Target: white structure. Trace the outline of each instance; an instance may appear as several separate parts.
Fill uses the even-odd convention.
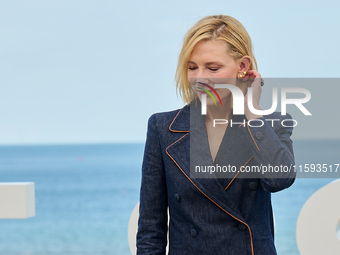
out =
[[[27,218],[35,216],[35,191],[33,182],[20,182],[16,183],[0,183],[0,219],[14,219]]]
[[[136,254],[136,236],[138,228],[139,207],[139,201],[134,208],[130,217],[128,228],[128,238],[131,254]]]
[[[339,197],[340,191],[340,181],[339,179],[326,185],[313,194],[307,201],[302,208],[298,218],[296,232],[297,243],[301,255],[318,255],[322,254],[333,255],[340,255],[340,241],[337,235],[337,228],[340,222],[340,201]]]

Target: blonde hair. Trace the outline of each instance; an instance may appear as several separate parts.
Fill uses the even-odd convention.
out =
[[[193,49],[197,43],[203,40],[222,40],[226,42],[227,47],[226,47],[228,54],[236,60],[241,58],[247,54],[251,59],[249,70],[257,70],[257,63],[254,54],[253,54],[251,38],[244,27],[239,21],[232,17],[224,15],[210,15],[212,16],[207,16],[198,21],[191,29],[189,29],[184,38],[183,45],[179,56],[177,68],[175,76],[177,90],[183,99],[184,103],[188,104],[192,101],[193,97],[187,76],[188,68],[188,61]],[[248,85],[246,84],[241,85],[237,84],[245,92]]]

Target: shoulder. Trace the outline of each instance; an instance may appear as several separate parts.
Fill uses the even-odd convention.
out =
[[[176,117],[183,109],[187,107],[187,105],[181,108],[169,111],[153,113],[149,118],[148,121],[148,125],[158,125],[156,126],[163,125],[161,126],[165,125],[169,126]]]

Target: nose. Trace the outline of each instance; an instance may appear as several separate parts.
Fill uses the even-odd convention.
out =
[[[207,78],[206,73],[206,72],[205,68],[203,68],[200,66],[198,66],[197,71],[196,70],[194,77],[195,75],[196,79],[203,79]]]
[[[198,82],[209,84],[210,82],[208,78],[207,74],[203,68],[198,67],[196,71],[192,73],[191,72],[190,79],[190,84],[194,85]]]
[[[206,78],[196,78],[196,83],[200,82],[201,83],[209,84],[210,83],[208,79]]]

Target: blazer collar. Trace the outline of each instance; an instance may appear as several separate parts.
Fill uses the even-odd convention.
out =
[[[173,132],[189,132],[190,128],[190,105],[187,104],[179,111],[171,123],[169,127],[169,130]]]

